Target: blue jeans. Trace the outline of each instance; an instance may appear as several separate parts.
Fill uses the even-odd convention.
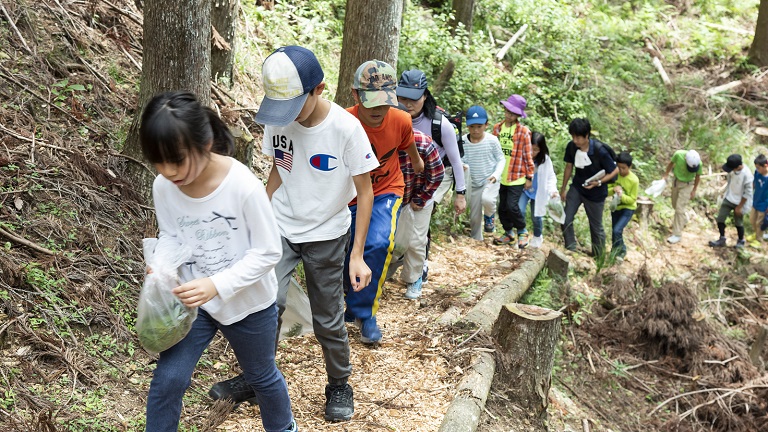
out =
[[[534,216],[535,200],[529,197],[524,193],[522,193],[519,200],[519,204],[520,210],[522,214],[523,219],[525,219],[526,213],[526,207],[530,201],[531,213],[531,217],[533,225],[533,232],[535,237],[541,237],[543,232],[543,218]]]
[[[275,303],[264,310],[250,314],[242,320],[230,325],[222,325],[202,309],[198,309],[198,315],[188,335],[178,343],[160,354],[150,386],[147,402],[146,432],[160,432],[177,431],[182,407],[182,397],[189,386],[196,364],[219,329],[231,345],[246,379],[255,391],[262,415],[262,424],[267,432],[282,432],[289,429],[293,418],[289,396],[284,377],[277,368],[275,362],[275,340],[277,333],[277,308]]]
[[[616,257],[624,257],[626,254],[626,247],[623,238],[623,231],[631,220],[635,211],[632,209],[620,209],[622,210],[617,210],[611,213],[612,223],[612,247],[611,254]]]

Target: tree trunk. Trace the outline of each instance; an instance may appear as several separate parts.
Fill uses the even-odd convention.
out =
[[[754,38],[748,54],[751,63],[759,67],[768,66],[768,0],[761,0],[760,3]]]
[[[146,103],[155,95],[163,91],[188,90],[197,94],[201,103],[206,106],[211,104],[210,88],[211,32],[211,7],[210,0],[146,0],[144,6],[143,45],[143,58],[138,108],[123,149],[123,153],[138,160],[143,160],[138,134],[141,114]],[[137,192],[146,197],[150,196],[152,177],[144,169],[135,164],[129,164],[124,175],[136,186]]]
[[[454,12],[454,18],[451,22],[452,30],[452,34],[455,35],[459,23],[463,24],[467,33],[471,39],[472,26],[474,11],[475,0],[452,0],[452,9]]]
[[[211,53],[211,80],[217,83],[223,82],[227,87],[231,88],[233,84],[233,70],[236,44],[236,24],[239,11],[239,0],[213,0],[212,5],[211,20],[213,27],[213,33]]]
[[[397,69],[397,62],[399,46],[399,40],[402,24],[403,0],[386,0],[378,2],[367,2],[356,0],[347,0],[339,74],[335,102],[345,108],[354,105],[354,100],[350,90],[354,79],[354,73],[361,64],[369,60],[380,60],[388,63]]]
[[[497,383],[507,389],[506,393],[511,401],[533,414],[535,418],[543,420],[546,414],[555,349],[560,336],[561,313],[540,307],[514,303],[509,303],[502,308],[498,319],[494,325],[492,334],[499,347],[497,353]]]

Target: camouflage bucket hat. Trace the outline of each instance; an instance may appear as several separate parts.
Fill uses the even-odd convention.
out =
[[[366,62],[359,66],[355,74],[353,89],[358,90],[361,104],[366,108],[373,108],[379,106],[385,105],[397,107],[398,103],[396,94],[397,82],[396,71],[392,66],[385,62],[377,60],[372,60]]]

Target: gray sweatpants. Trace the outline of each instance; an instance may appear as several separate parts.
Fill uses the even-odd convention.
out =
[[[344,306],[343,279],[344,263],[349,243],[350,235],[348,231],[344,236],[332,240],[294,244],[281,236],[283,254],[275,269],[279,287],[277,297],[278,313],[278,336],[282,322],[281,317],[284,311],[291,277],[301,259],[306,277],[307,292],[311,308],[314,333],[322,348],[329,384],[345,384],[352,371],[348,336],[344,320]]]

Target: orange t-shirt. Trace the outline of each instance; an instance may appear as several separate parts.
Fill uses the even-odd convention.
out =
[[[391,193],[402,197],[404,193],[404,181],[399,161],[398,151],[405,151],[414,141],[413,128],[411,118],[407,112],[394,108],[390,108],[381,125],[375,128],[362,125],[370,141],[374,152],[380,163],[379,167],[370,172],[374,196]],[[359,119],[358,112],[358,105],[346,109],[352,114]],[[356,204],[356,199],[349,204]]]

